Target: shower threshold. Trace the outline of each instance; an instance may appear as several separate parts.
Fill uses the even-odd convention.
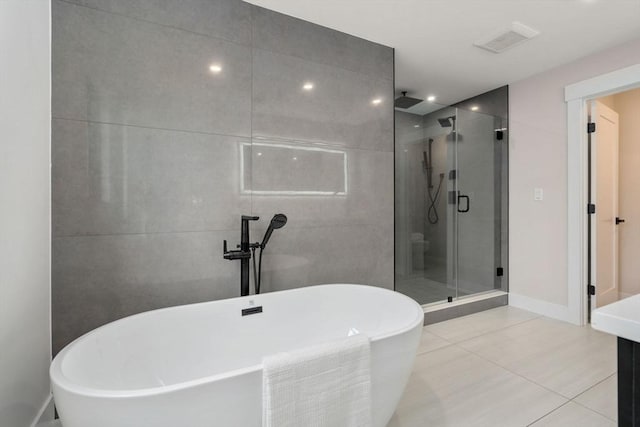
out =
[[[498,307],[508,305],[508,293],[503,291],[494,290],[461,297],[452,302],[444,301],[422,305],[425,314],[424,325],[427,325],[468,315]]]

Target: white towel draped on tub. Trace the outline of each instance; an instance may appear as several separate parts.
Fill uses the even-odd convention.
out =
[[[371,427],[371,411],[370,342],[365,335],[355,335],[347,338],[294,351],[277,354],[263,358],[263,427]]]

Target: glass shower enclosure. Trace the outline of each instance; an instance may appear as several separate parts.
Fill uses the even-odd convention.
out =
[[[396,194],[395,254],[396,258],[395,272],[396,290],[411,297],[423,305],[456,300],[468,296],[496,290],[507,290],[506,270],[507,262],[507,230],[508,138],[507,117],[477,110],[478,106],[454,107],[445,107],[427,114],[419,114],[396,110],[395,190]]]

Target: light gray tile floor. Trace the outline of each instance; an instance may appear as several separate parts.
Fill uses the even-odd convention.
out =
[[[602,381],[583,393],[577,396],[574,401],[586,407],[591,409],[612,420],[617,421],[618,417],[617,408],[617,374],[615,374]]]
[[[459,426],[502,426],[506,427],[547,426],[615,426],[617,417],[616,366],[616,341],[614,337],[594,331],[589,326],[579,327],[510,307],[502,307],[425,327],[411,378],[395,414],[388,427]]]

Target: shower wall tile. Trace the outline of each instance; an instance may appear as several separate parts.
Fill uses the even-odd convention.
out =
[[[393,82],[385,79],[377,79],[358,73],[331,66],[322,65],[295,57],[254,49],[253,56],[253,136],[319,142],[332,145],[383,151],[393,151]],[[305,91],[302,87],[305,82],[313,82],[313,90]],[[380,99],[382,103],[375,105],[371,102],[375,99]]]
[[[251,121],[251,50],[247,47],[216,39],[55,0],[53,4],[53,84],[52,103],[53,117],[233,135],[250,136]],[[208,69],[212,63],[221,64],[222,70],[218,75]]]
[[[288,159],[270,161],[265,155],[257,156],[264,148],[254,145],[252,162],[253,166],[253,184],[255,188],[265,188],[263,182],[267,180],[263,171],[269,171],[268,181],[272,181],[275,175],[279,182],[304,181],[305,174],[315,181],[315,185],[305,186],[305,189],[324,189],[324,181],[334,183],[337,174],[340,181],[345,181],[347,186],[346,194],[309,195],[305,194],[272,194],[268,195],[254,194],[252,198],[253,214],[269,218],[274,214],[280,212],[285,213],[289,220],[287,226],[296,227],[315,227],[341,225],[384,224],[393,223],[394,214],[393,209],[393,153],[367,150],[343,149],[345,161],[330,157],[305,164],[300,171],[297,167],[301,160],[299,153],[296,160],[291,155]],[[310,149],[308,145],[297,142],[294,146],[300,146]],[[326,175],[323,171],[332,171]]]
[[[336,283],[354,283],[394,289],[393,264],[393,220],[384,223],[373,225],[364,224],[344,226],[338,225],[327,227],[285,227],[274,232],[265,253],[263,260],[263,268],[262,291],[267,292],[290,289],[319,284]]]
[[[227,239],[234,244],[239,238],[239,230],[230,230],[205,233],[176,233],[54,238],[53,243],[53,322],[54,354],[75,338],[99,326],[122,317],[157,308],[234,297],[240,294],[239,275],[239,263],[226,260],[222,258],[222,240]]]
[[[412,274],[412,265],[409,261],[413,259],[411,237],[415,231],[422,232],[423,230],[414,230],[414,222],[417,218],[421,224],[425,224],[426,216],[423,208],[414,210],[412,201],[421,201],[421,197],[415,197],[414,189],[417,180],[411,178],[412,164],[415,164],[415,149],[421,148],[424,140],[423,116],[395,110],[395,212],[397,219],[395,231],[395,268],[397,276],[402,277]],[[409,151],[415,146],[413,153]]]
[[[231,0],[183,0],[177,1],[155,0],[65,0],[68,2],[98,9],[105,11],[128,16],[205,35],[222,38],[247,45],[251,44],[251,5],[243,1]]]
[[[294,56],[319,63],[363,73],[378,78],[393,80],[394,49],[350,35],[259,7],[252,7],[254,47],[275,52]]]
[[[243,144],[251,144],[247,138],[171,131],[116,125],[109,125],[68,120],[54,119],[52,136],[53,180],[53,230],[55,236],[215,230],[235,228],[239,223],[238,216],[251,210],[250,196],[240,194],[241,161],[240,151]],[[245,185],[250,188],[250,171],[245,176]]]

